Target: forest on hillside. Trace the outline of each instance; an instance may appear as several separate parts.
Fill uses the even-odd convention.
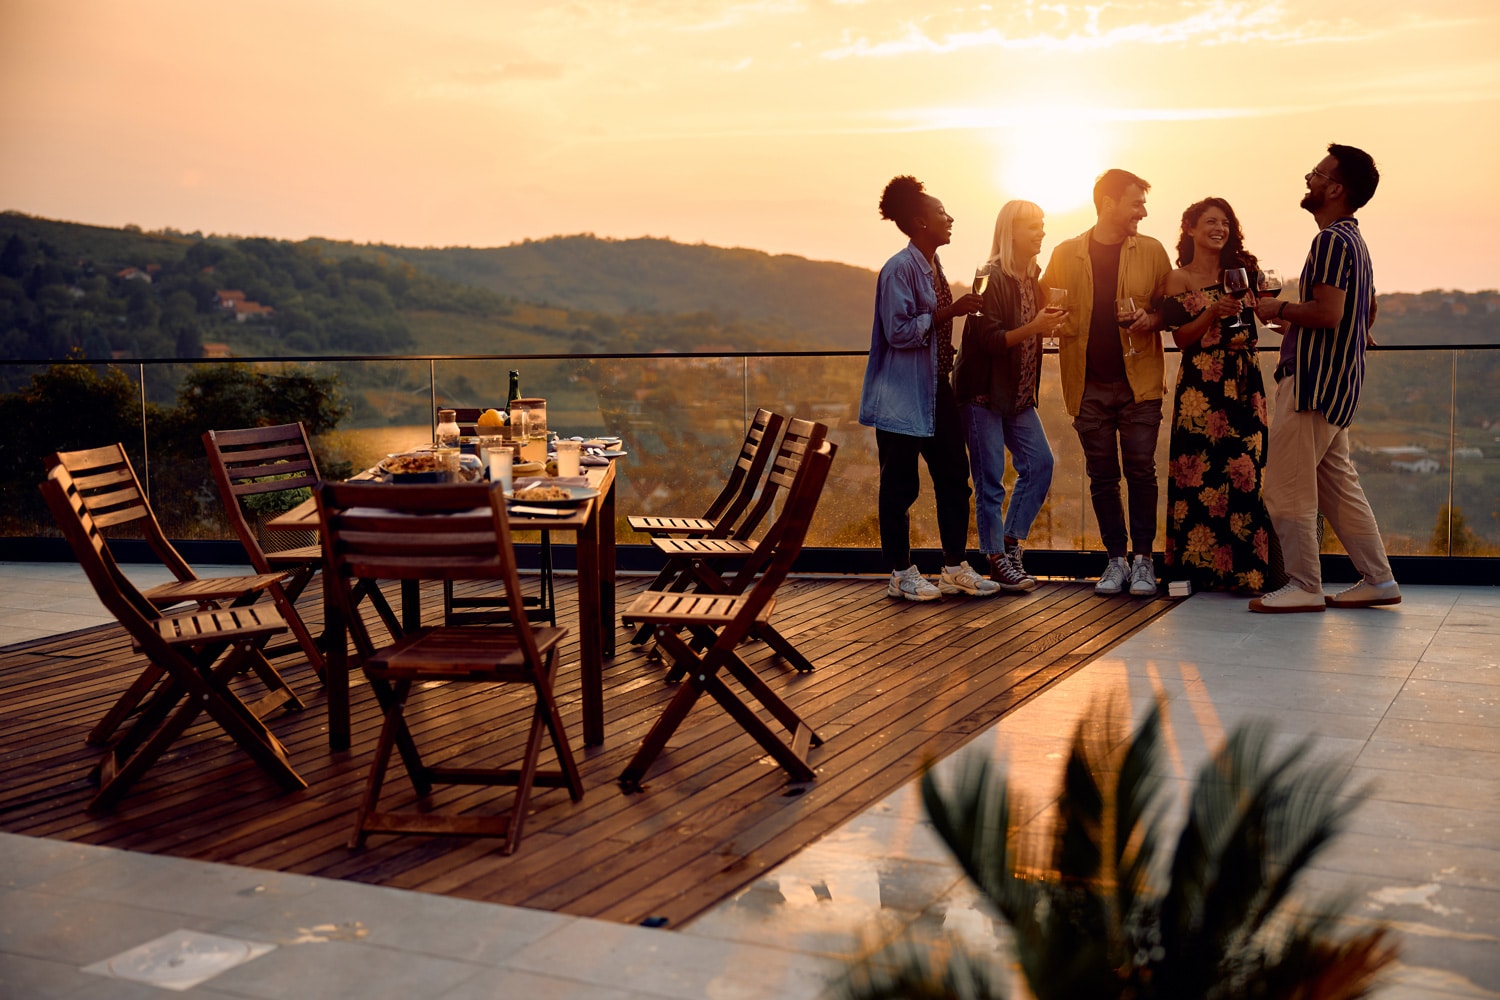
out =
[[[874,273],[846,265],[655,239],[610,240],[584,235],[529,241],[507,247],[423,249],[306,240],[302,242],[93,227],[0,212],[0,361],[241,356],[676,353],[832,350],[862,350],[868,343]],[[1500,344],[1500,293],[1436,291],[1381,296],[1377,339],[1384,345]]]

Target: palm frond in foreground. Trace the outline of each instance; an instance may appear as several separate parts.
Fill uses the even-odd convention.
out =
[[[1336,835],[1365,793],[1341,794],[1339,767],[1308,760],[1309,741],[1277,753],[1267,724],[1240,726],[1195,777],[1186,820],[1169,857],[1165,856],[1158,800],[1162,785],[1158,759],[1162,722],[1158,707],[1131,736],[1115,711],[1089,713],[1100,723],[1077,725],[1064,772],[1055,823],[1045,851],[1026,851],[1017,838],[1017,809],[1005,780],[981,754],[961,759],[945,789],[930,769],[921,782],[925,811],[969,878],[1014,932],[1017,965],[1037,1000],[1292,998],[1344,1000],[1367,996],[1398,951],[1385,926],[1351,932],[1338,926],[1347,903],[1327,901],[1314,908],[1288,905],[1295,880]],[[990,960],[965,953],[953,937],[934,941],[905,939],[853,963],[841,991],[851,1000],[953,996],[981,998],[1002,996]]]

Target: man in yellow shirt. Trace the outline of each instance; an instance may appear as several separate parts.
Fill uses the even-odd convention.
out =
[[[1110,169],[1097,179],[1093,193],[1097,217],[1096,226],[1055,248],[1042,279],[1043,287],[1066,289],[1068,314],[1059,331],[1063,398],[1083,448],[1092,501],[1109,561],[1094,590],[1100,595],[1115,595],[1127,588],[1133,596],[1153,596],[1158,590],[1152,555],[1157,523],[1158,482],[1154,458],[1161,422],[1164,393],[1164,356],[1160,338],[1152,334],[1160,319],[1148,309],[1158,301],[1171,265],[1162,243],[1137,233],[1138,223],[1146,217],[1147,182],[1126,170]],[[1131,297],[1137,307],[1135,318],[1123,329],[1116,319],[1116,300]],[[1122,468],[1128,494],[1129,522],[1120,494]],[[1132,336],[1134,352],[1125,350]]]

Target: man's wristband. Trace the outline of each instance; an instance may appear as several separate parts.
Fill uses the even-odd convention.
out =
[[[1289,302],[1284,299],[1279,306],[1276,316],[1277,319],[1282,319],[1286,308]]]

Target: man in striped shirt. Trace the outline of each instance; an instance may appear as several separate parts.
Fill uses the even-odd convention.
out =
[[[1401,600],[1377,524],[1351,459],[1348,430],[1357,406],[1376,309],[1371,260],[1354,214],[1372,198],[1380,176],[1370,155],[1352,146],[1330,144],[1327,155],[1305,178],[1308,190],[1301,202],[1320,226],[1301,273],[1299,303],[1263,298],[1256,305],[1257,315],[1283,333],[1263,485],[1264,499],[1281,543],[1289,583],[1280,589],[1250,601],[1249,610],[1264,613],[1323,612],[1325,607],[1356,608],[1398,604]],[[1321,510],[1362,576],[1357,584],[1325,599],[1322,589],[1316,521]]]

